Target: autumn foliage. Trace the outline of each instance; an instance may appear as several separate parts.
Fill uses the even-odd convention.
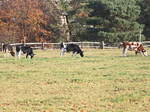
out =
[[[0,42],[19,42],[23,40],[24,40],[27,42],[34,42],[39,41],[37,42],[46,41],[50,42],[57,41],[60,36],[59,29],[59,18],[60,14],[59,11],[56,6],[52,1],[48,0],[3,0],[0,5]]]

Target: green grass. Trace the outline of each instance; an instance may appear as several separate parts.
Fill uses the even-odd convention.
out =
[[[36,55],[32,60],[28,59],[25,59],[25,56],[18,60],[12,57],[5,58],[3,53],[0,53],[0,112],[149,112],[150,108],[150,56],[144,57],[139,55],[135,56],[133,52],[129,52],[127,57],[121,57],[121,50],[117,49],[109,49],[105,50],[95,49],[85,49],[84,51],[85,57],[81,58],[80,56],[72,57],[71,54],[67,54],[63,57],[59,57],[59,50],[45,50],[43,51],[39,50],[35,51]]]

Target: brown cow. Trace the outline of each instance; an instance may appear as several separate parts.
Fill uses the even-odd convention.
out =
[[[122,42],[121,45],[123,48],[123,53],[122,51],[123,55],[123,56],[127,56],[127,52],[128,50],[131,51],[135,51],[136,56],[138,52],[139,53],[143,56],[147,56],[147,52],[144,48],[142,44],[143,43],[137,42]]]

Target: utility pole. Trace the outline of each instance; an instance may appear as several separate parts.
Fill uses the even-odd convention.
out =
[[[65,12],[63,12],[61,18],[62,26],[64,30],[64,32],[66,35],[67,42],[68,41],[72,40],[71,39],[71,32],[69,26],[68,18],[68,14]]]

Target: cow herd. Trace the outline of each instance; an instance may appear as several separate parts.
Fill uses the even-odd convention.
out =
[[[15,46],[15,49],[12,45],[8,44],[2,44],[2,51],[6,53],[6,56],[10,55],[9,54],[14,57],[16,56],[16,57],[20,59],[21,55],[22,54],[26,54],[26,58],[28,58],[30,55],[31,60],[33,58],[35,54],[33,53],[33,49],[29,46],[24,44],[18,45]]]
[[[16,57],[20,59],[21,54],[26,54],[26,58],[30,57],[32,59],[34,56],[35,55],[31,46],[23,44],[18,45],[14,46],[13,46],[10,44],[6,44],[2,43],[2,51],[6,53],[6,56],[10,55],[14,57]],[[136,56],[139,52],[142,56],[147,56],[147,52],[144,48],[142,44],[138,42],[121,42],[120,45],[121,48],[122,46],[122,56],[127,56],[127,52],[128,50],[131,51],[135,51]],[[62,42],[61,44],[60,42],[60,56],[62,56],[66,53],[68,52],[72,52],[72,56],[74,56],[78,54],[82,57],[84,57],[84,56],[83,52],[79,46],[80,45],[69,43],[70,44],[66,44]]]

